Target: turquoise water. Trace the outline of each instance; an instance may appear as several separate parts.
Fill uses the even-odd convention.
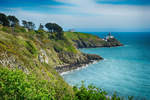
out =
[[[100,88],[102,88],[108,92],[110,94],[115,91],[121,96],[134,96],[139,99],[142,98],[146,98],[150,100],[150,33],[113,33],[115,37],[121,41],[124,45],[123,47],[105,48],[97,48],[85,49],[81,49],[82,52],[101,55],[104,59],[103,61],[98,62],[94,64],[92,64],[85,68],[80,70],[76,70],[63,75],[64,78],[69,84],[74,85],[82,83],[80,82],[84,80],[86,85],[93,84]],[[100,33],[92,33],[101,37],[106,34]]]

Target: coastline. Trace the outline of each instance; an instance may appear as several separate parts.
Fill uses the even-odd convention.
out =
[[[104,58],[103,58],[98,55],[97,56],[101,57],[99,58],[98,58],[95,60],[88,59],[86,62],[82,63],[69,64],[56,66],[55,68],[56,70],[61,76],[68,73],[73,71],[78,70],[85,68],[87,68],[90,64],[94,64],[102,60],[104,60]],[[99,47],[98,46],[93,48],[106,48],[117,47],[124,46],[122,45],[118,45],[120,46],[115,46],[105,47],[107,46]],[[89,47],[92,48],[94,47]],[[84,48],[79,48],[82,49]],[[86,54],[89,55],[91,54]]]
[[[60,75],[62,76],[70,72],[74,72],[73,71],[82,69],[87,68],[90,64],[94,64],[100,62],[96,60],[95,60],[93,61],[92,61],[86,64],[81,64],[74,66],[72,66],[70,70],[70,67],[68,70],[59,72]],[[67,67],[72,65],[65,66],[67,65],[64,65],[63,67],[64,68],[69,68]],[[57,71],[58,73],[58,69],[56,69]]]

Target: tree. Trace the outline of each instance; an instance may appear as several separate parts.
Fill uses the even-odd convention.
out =
[[[27,21],[23,20],[22,19],[22,23],[25,29],[26,27],[27,29],[28,24],[27,26]]]
[[[4,26],[9,26],[9,22],[6,15],[2,13],[0,13],[0,24],[2,24]]]
[[[26,28],[30,30],[34,30],[35,28],[35,24],[33,22],[29,21],[30,22],[23,20],[22,19],[22,23],[24,27],[25,28]]]
[[[64,37],[64,33],[62,27],[56,24],[55,28],[57,29],[55,29],[57,33],[56,35],[58,39],[63,39]]]
[[[35,28],[35,24],[32,22],[28,22],[27,26],[29,30],[34,30]]]
[[[43,30],[44,26],[40,23],[38,30]]]
[[[52,28],[53,30],[52,26],[53,28],[52,23],[47,23],[46,25],[45,23],[45,27],[49,30],[48,31],[52,33]]]
[[[48,31],[52,33],[56,33],[56,37],[59,39],[63,39],[64,37],[63,38],[64,35],[62,27],[55,23],[47,23],[46,25],[45,23],[45,27],[49,30]]]
[[[14,27],[19,24],[19,20],[14,16],[10,16],[10,15],[7,17],[11,27]]]

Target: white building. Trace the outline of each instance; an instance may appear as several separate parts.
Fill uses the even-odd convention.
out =
[[[108,36],[107,36],[102,40],[108,41],[106,40],[111,39],[115,37],[111,35],[111,32],[109,32]]]

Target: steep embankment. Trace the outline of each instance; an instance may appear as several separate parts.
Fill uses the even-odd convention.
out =
[[[116,39],[115,38],[109,39],[106,41],[102,39],[97,36],[92,35],[83,33],[75,32],[67,32],[65,33],[66,37],[70,38],[73,42],[74,41],[75,44],[74,45],[78,48],[89,48],[104,47],[110,47],[120,46],[124,45],[122,44]]]

